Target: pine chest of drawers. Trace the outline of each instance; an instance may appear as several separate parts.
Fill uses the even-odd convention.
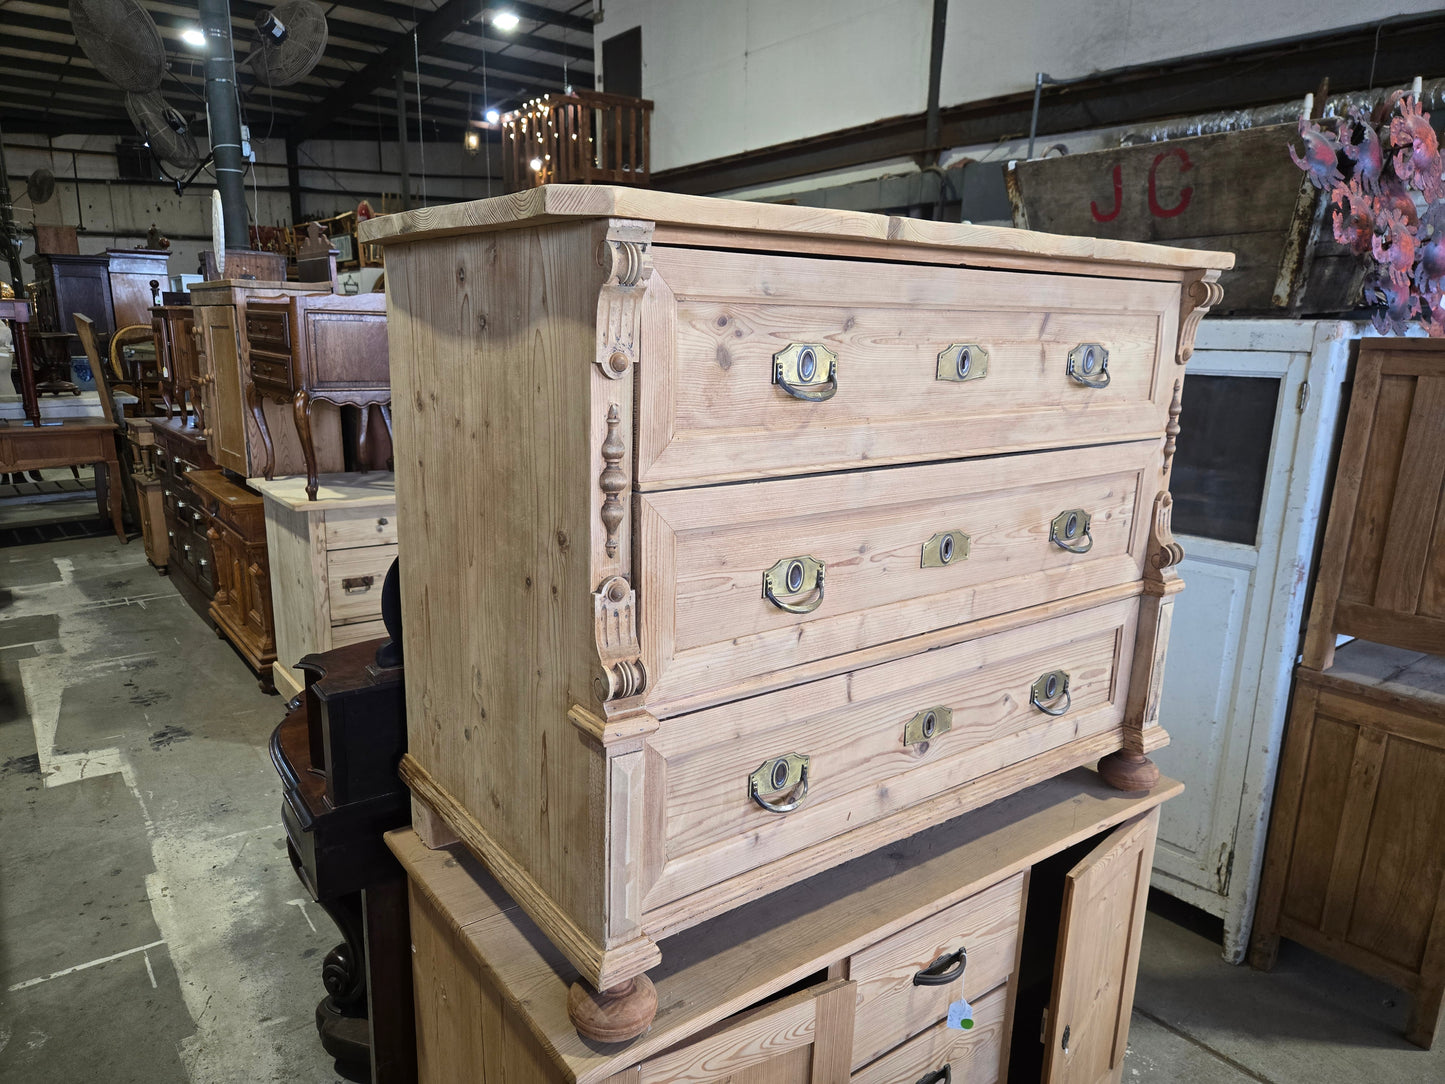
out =
[[[1137,788],[1158,777],[1143,754],[1167,741],[1156,712],[1180,549],[1170,536],[1168,481],[1192,336],[1232,255],[600,187],[550,186],[498,199],[396,215],[363,225],[364,240],[386,245],[410,751],[403,764],[424,839],[456,833],[597,989],[622,988],[658,961],[657,939],[1057,773],[1105,756],[1106,778]]]

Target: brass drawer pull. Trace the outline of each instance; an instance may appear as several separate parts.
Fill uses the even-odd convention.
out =
[[[905,724],[903,741],[906,746],[921,744],[950,731],[952,727],[952,710],[944,706],[938,706],[918,712]]]
[[[807,795],[809,783],[808,774],[810,755],[789,753],[764,762],[749,777],[749,792],[754,801],[765,810],[776,813],[787,813],[799,807]]]
[[[989,354],[985,348],[977,344],[955,343],[944,348],[937,356],[936,379],[942,381],[959,382],[982,379],[987,375]]]
[[[941,955],[925,968],[915,973],[912,980],[913,986],[946,986],[962,977],[967,965],[967,948],[961,947],[953,952]]]
[[[837,355],[820,344],[794,344],[773,355],[773,382],[794,398],[811,402],[821,402],[832,398],[837,392]]]
[[[1030,691],[1030,703],[1045,714],[1056,717],[1067,713],[1071,706],[1070,681],[1069,674],[1061,669],[1042,674],[1032,685]]]
[[[916,1084],[951,1084],[951,1068],[950,1063],[945,1063],[941,1068],[927,1073],[916,1082]]]
[[[962,531],[956,530],[936,533],[922,545],[921,567],[926,568],[947,566],[955,560],[967,559],[970,553],[971,542],[969,535]]]
[[[1062,549],[1075,554],[1086,554],[1092,549],[1093,543],[1091,532],[1091,515],[1082,509],[1070,509],[1062,512],[1051,521],[1050,540]]]
[[[1110,385],[1110,376],[1108,370],[1109,351],[1099,343],[1084,343],[1075,347],[1068,355],[1067,368],[1068,376],[1084,387],[1099,389]]]
[[[342,580],[343,591],[348,594],[360,594],[369,591],[374,583],[374,577],[370,575],[355,577],[347,577]]]
[[[807,614],[816,610],[823,602],[825,563],[810,556],[783,558],[763,574],[763,593],[765,598],[784,611],[795,614]],[[814,596],[802,602],[792,602],[781,599],[778,595],[799,595],[805,592],[815,592]]]

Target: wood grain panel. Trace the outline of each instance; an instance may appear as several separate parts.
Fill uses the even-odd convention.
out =
[[[951,1084],[992,1084],[1003,1079],[1001,1069],[1009,1038],[1005,1024],[1009,998],[1007,988],[998,988],[974,1002],[974,1027],[969,1030],[951,1029],[941,1023],[885,1056],[854,1073],[849,1084],[909,1084],[947,1065]]]
[[[643,586],[643,658],[649,675],[648,706],[665,717],[670,697],[718,691],[758,675],[1138,578],[1142,571],[1144,542],[1154,490],[1144,479],[1157,468],[1157,443],[1141,442],[1109,448],[862,472],[817,481],[803,478],[639,496],[643,566],[650,574]],[[809,615],[788,614],[762,597],[763,573],[779,559],[806,554],[826,563],[823,604]],[[1049,541],[1051,519],[1071,507],[1092,512],[1093,549],[1080,556]],[[922,545],[934,532],[962,529],[971,539],[971,555],[942,568],[921,568]]]
[[[1420,971],[1445,875],[1445,787],[1445,751],[1393,737],[1385,747],[1378,788],[1368,822],[1368,840],[1364,851],[1348,935],[1350,942],[1413,971]]]
[[[907,1040],[945,1020],[950,1003],[962,998],[979,1003],[985,994],[1006,983],[1014,966],[1020,938],[1019,920],[1023,895],[1023,874],[1019,874],[851,957],[847,977],[857,984],[857,1007],[851,1066],[858,1069]],[[939,958],[960,949],[966,950],[966,967],[961,978],[944,986],[914,985],[913,976]]]
[[[1415,391],[1415,379],[1402,376],[1382,376],[1369,433],[1369,442],[1363,461],[1357,501],[1348,538],[1348,552],[1339,596],[1340,602],[1354,602],[1373,605],[1380,572],[1391,507],[1400,471],[1405,438]]]
[[[1349,775],[1359,728],[1344,722],[1317,716],[1313,721],[1297,818],[1292,827],[1291,856],[1286,879],[1287,887],[1282,904],[1282,912],[1306,924],[1317,925],[1322,922],[1337,839],[1349,783]]]
[[[1428,376],[1419,378],[1401,451],[1400,471],[1390,509],[1381,559],[1381,572],[1374,599],[1375,607],[1414,615],[1419,603],[1427,565],[1440,563],[1441,557],[1430,553],[1445,480],[1445,376]]]
[[[603,801],[594,753],[565,715],[572,704],[590,702],[593,614],[587,555],[594,476],[590,476],[589,360],[595,351],[597,297],[603,274],[596,261],[598,236],[586,223],[400,248],[388,262],[388,322],[394,409],[402,605],[407,636],[426,648],[408,656],[409,751],[578,926],[600,933],[603,927]]]
[[[658,247],[654,261],[676,304],[671,338],[648,340],[642,373],[637,482],[643,491],[712,481],[1150,437],[1162,431],[1172,383],[1158,379],[1158,369],[1174,348],[1179,288],[1171,283],[1052,277],[959,269],[890,267],[884,276],[870,264]],[[821,404],[793,399],[772,383],[772,356],[792,343],[820,343],[838,354],[836,396]],[[1068,351],[1089,341],[1108,348],[1111,384],[1103,389],[1086,389],[1066,376]],[[963,382],[937,380],[938,353],[954,343],[974,343],[988,351],[987,376]]]

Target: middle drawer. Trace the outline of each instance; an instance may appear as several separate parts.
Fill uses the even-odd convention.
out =
[[[790,683],[782,671],[936,630],[1136,580],[1141,576],[1160,452],[1157,440],[1051,452],[636,495],[641,548],[641,633],[649,710],[663,717]]]

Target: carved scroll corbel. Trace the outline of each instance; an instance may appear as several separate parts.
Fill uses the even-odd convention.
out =
[[[646,677],[641,658],[636,593],[624,576],[613,576],[603,582],[594,596],[595,636],[601,672],[595,680],[594,690],[599,700],[604,702],[636,695],[644,689]]]
[[[640,341],[641,305],[653,270],[650,251],[653,223],[613,219],[599,248],[599,264],[607,270],[608,277],[602,288],[599,303],[599,333],[594,361],[603,375],[612,381],[622,378],[636,361]]]
[[[1172,495],[1166,490],[1158,493],[1155,499],[1151,524],[1148,563],[1151,577],[1157,581],[1178,577],[1172,570],[1184,557],[1184,549],[1175,539],[1172,533]]]
[[[1189,282],[1181,300],[1179,335],[1176,356],[1177,363],[1184,366],[1192,356],[1196,334],[1200,322],[1210,309],[1217,306],[1222,300],[1223,290],[1218,281],[1220,270],[1208,270]]]

